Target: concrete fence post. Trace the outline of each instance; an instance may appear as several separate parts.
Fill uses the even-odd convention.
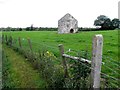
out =
[[[101,71],[102,59],[102,55],[103,41],[103,36],[100,34],[96,35],[95,35],[93,39],[92,46],[92,58],[91,69],[92,67],[91,74],[91,88],[95,89],[96,88],[100,88],[100,77]]]

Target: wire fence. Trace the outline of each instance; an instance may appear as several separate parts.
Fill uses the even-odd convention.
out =
[[[109,57],[103,56],[103,63],[105,64],[102,64],[102,69],[101,71],[103,72],[99,72],[101,75],[101,87],[108,88],[119,88],[120,78],[120,73],[119,75],[120,69],[120,65],[119,67],[120,62],[118,62]],[[31,43],[32,50],[33,52],[37,52],[41,50],[45,51],[46,49],[46,53],[48,51],[52,53],[58,58],[60,58],[59,51],[59,49],[57,45],[52,45],[52,46],[42,42],[35,42],[34,40],[30,40],[30,42],[29,44],[28,39],[24,38],[23,39],[22,37],[20,42],[18,38],[12,38],[12,47],[16,48],[21,49],[20,44],[21,42],[22,48],[22,49],[27,50],[31,51],[30,50],[30,43]],[[68,72],[69,71],[70,73],[71,67],[72,66],[72,68],[76,69],[76,67],[75,65],[78,65],[76,63],[77,63],[79,63],[77,68],[78,68],[77,72],[74,73],[76,73],[80,76],[81,74],[81,71],[83,71],[82,73],[85,73],[83,74],[84,76],[85,74],[86,73],[88,73],[88,77],[90,77],[90,70],[94,70],[91,66],[91,65],[84,63],[80,61],[78,61],[76,62],[74,61],[76,60],[67,59],[67,64],[69,68]],[[67,49],[64,53],[66,54],[70,54],[75,55],[79,57],[83,57],[87,59],[91,60],[91,52],[90,54],[87,50],[83,51],[75,50],[71,49]],[[9,45],[10,40],[10,36],[4,35],[2,39],[2,42],[7,44]],[[84,84],[87,82],[88,83],[90,83],[90,78],[84,78],[83,80],[86,81]],[[72,63],[73,64],[75,63],[75,64],[74,67],[71,63],[71,61],[74,62],[74,63]],[[77,77],[79,76],[76,76],[76,75],[72,73],[71,76],[72,75],[76,77]],[[76,83],[69,83],[70,85],[74,84],[73,85]],[[86,72],[84,72],[85,70],[82,70],[83,69],[86,68]],[[72,76],[70,78],[70,80],[73,80]],[[78,78],[76,79],[74,79],[75,80],[77,81]],[[79,71],[80,73],[79,75],[78,73]],[[83,79],[79,77],[81,79],[79,80],[81,80]],[[83,68],[81,69],[79,69],[79,68]],[[87,86],[90,87],[90,86],[91,85]],[[84,65],[84,68],[83,67]]]

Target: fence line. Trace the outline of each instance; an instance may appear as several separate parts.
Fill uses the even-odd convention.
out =
[[[43,45],[50,48],[54,49],[58,49],[56,45],[55,47],[49,45],[43,44],[37,42],[31,41],[31,42],[41,45]]]
[[[67,55],[68,54],[64,54],[61,56],[68,58],[76,60],[78,60],[89,63],[90,65],[91,63],[91,61],[86,59],[73,56]]]
[[[101,72],[99,72],[100,74],[111,78],[115,80],[120,81],[120,79],[114,78],[114,77]],[[82,64],[92,70],[95,70],[91,67],[90,67],[84,63],[80,62]]]
[[[109,60],[107,61],[113,64],[114,63],[114,65],[118,67],[119,69],[120,67],[120,66],[114,62],[110,61]]]
[[[36,42],[34,42],[34,41],[30,39],[31,44],[32,43],[35,43],[37,45],[41,45],[55,49],[56,49],[57,49],[57,46],[53,47],[49,45],[44,44],[42,43],[43,44]],[[25,41],[25,39],[27,43],[28,41],[28,39],[24,38],[21,39],[20,36],[19,38],[22,40],[20,41]],[[55,48],[55,47],[56,47],[56,48]]]
[[[102,67],[100,65],[99,70],[94,68],[94,66],[90,67],[86,65],[86,64],[81,62],[81,64],[82,64],[89,68],[90,69],[91,69],[91,73],[93,74],[94,73],[95,75],[96,71],[98,76],[99,73],[99,77],[97,76],[96,77],[99,78],[99,80],[97,80],[94,79],[95,77],[91,78],[93,79],[93,81],[93,82],[91,86],[93,87],[91,88],[99,88],[100,86],[100,79],[100,75],[103,75],[110,78],[115,80],[120,81],[120,79],[118,79],[114,77],[101,72],[100,68]],[[102,37],[99,35],[100,36],[96,35],[94,38],[93,43],[93,48],[94,48],[94,45],[98,45],[99,46],[95,46],[96,47],[94,51],[93,49],[93,52],[94,54],[95,53],[94,55],[93,53],[93,58],[94,56],[95,58],[96,59],[95,60],[99,61],[98,59],[102,59],[102,53],[101,54],[102,50]],[[65,54],[66,53],[65,51],[64,53],[64,48],[61,49],[60,47],[59,49],[61,53],[62,58],[63,60],[64,72],[66,72],[65,77],[66,77],[70,76],[68,74],[67,67],[65,59],[65,57],[68,58],[76,60],[80,60],[84,62],[86,62],[90,64],[91,64],[91,62],[91,61],[83,58],[75,57]],[[36,45],[40,44],[39,45],[42,43],[38,43],[33,41],[29,39],[28,40],[28,42],[25,42],[29,44],[31,51],[33,47],[32,46],[33,43],[36,43]],[[7,35],[5,35],[3,41],[3,42],[7,43],[11,37],[10,35],[9,39]],[[19,48],[23,47],[22,46],[22,41],[24,41],[20,39],[20,36],[16,42],[18,42],[18,44],[20,47]],[[112,71],[116,73],[118,73],[112,69],[108,66],[105,65],[105,67],[106,67]],[[13,38],[9,41],[13,44],[11,44],[9,45],[13,45],[14,41],[15,41]],[[57,49],[54,47],[46,45],[48,47],[52,48],[53,49]],[[69,52],[71,51],[76,52],[73,50],[69,50],[67,52]],[[100,60],[99,64],[103,62],[102,61],[102,60]],[[95,64],[96,61],[93,61],[95,62],[93,63],[92,61],[92,64],[93,64]],[[113,63],[113,62],[108,60],[109,62]],[[96,86],[96,80],[97,82],[98,83]],[[115,63],[115,62],[114,63],[115,65],[119,66],[116,64]],[[96,57],[95,56],[95,55],[96,53],[97,55]],[[98,58],[97,60],[96,58],[97,57],[100,57]],[[92,73],[93,70],[95,72]],[[61,47],[61,45],[58,46]],[[98,56],[99,53],[100,56]],[[27,40],[27,39],[23,39],[26,40]],[[99,47],[100,49],[97,48]],[[101,51],[98,50],[100,50],[101,48]],[[97,64],[98,67],[98,62]],[[95,43],[96,41],[96,44]],[[15,44],[16,46],[16,43]],[[99,52],[96,52],[97,51]]]
[[[22,39],[19,36],[18,41],[19,41],[19,45],[21,47],[25,45],[21,45],[21,42],[25,41],[25,43],[28,43],[29,46],[31,50],[32,48],[34,48],[34,47],[31,47],[32,43],[33,45],[36,44],[37,46],[40,45],[39,47],[42,45],[43,45],[44,47],[52,48],[52,49],[55,49],[58,50],[59,49],[45,44],[38,43],[31,40],[31,39],[22,38]],[[38,47],[35,47],[35,49],[40,49]],[[29,43],[28,43],[29,42]]]
[[[21,42],[21,38],[19,37],[18,39],[20,48],[22,48]]]
[[[115,73],[119,73],[115,71],[110,67],[106,65],[103,66],[107,68],[110,70]]]
[[[101,75],[103,75],[107,77],[109,77],[115,80],[120,81],[120,79],[114,78],[114,77],[101,72]]]
[[[69,49],[63,53],[66,53],[64,54],[71,52],[77,53],[76,54],[76,56],[78,52],[70,49]]]
[[[103,39],[102,35],[95,35],[93,39],[93,50],[92,54],[93,52],[92,61],[91,67],[93,68],[91,71],[91,87],[94,88],[100,88],[100,74],[101,70],[102,56]],[[75,57],[65,54],[64,53],[64,48],[62,44],[61,45],[60,43],[59,48],[61,55],[63,63],[64,70],[65,74],[66,77],[67,75],[68,70],[67,72],[67,67],[66,63],[65,58],[68,58],[76,60],[80,60],[84,62],[86,62],[90,64],[91,62],[91,61],[81,58]]]
[[[114,78],[114,77],[101,72],[99,72],[100,74],[111,78],[115,80],[120,81],[120,79]],[[91,67],[90,67],[84,63],[80,62],[82,64],[92,70],[95,70]]]
[[[107,58],[107,62],[113,63],[119,67],[120,67],[120,66],[116,64],[120,64],[119,62],[113,61],[113,59],[109,57],[104,57],[102,58],[106,60]],[[109,60],[108,61],[108,59],[109,59]]]

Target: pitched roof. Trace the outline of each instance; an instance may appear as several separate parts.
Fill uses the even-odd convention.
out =
[[[66,18],[70,17],[76,20],[77,21],[71,14],[68,13],[64,15],[59,21],[64,20]]]

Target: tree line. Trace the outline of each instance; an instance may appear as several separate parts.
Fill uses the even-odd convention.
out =
[[[112,20],[108,17],[104,15],[99,15],[101,16],[98,16],[96,20],[94,22],[94,26],[96,26],[96,28],[87,28],[79,27],[78,31],[90,31],[105,30],[109,30],[120,29],[120,20],[117,18],[112,19]],[[33,24],[31,26],[24,28],[18,27],[20,28],[14,28],[10,27],[4,28],[0,28],[0,31],[57,31],[57,28],[54,28],[50,27],[52,28],[44,27],[34,27]]]
[[[95,21],[94,22],[95,27],[96,26],[100,26],[100,29],[105,30],[103,29],[107,30],[105,29],[109,30],[107,29],[112,30],[118,28],[120,28],[120,20],[116,18],[112,19],[112,20],[106,16],[104,15],[100,15],[100,17],[99,15]]]

